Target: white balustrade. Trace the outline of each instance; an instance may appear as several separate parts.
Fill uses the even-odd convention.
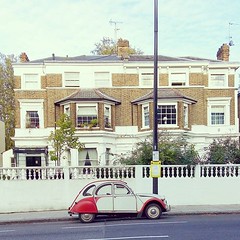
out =
[[[35,181],[46,180],[55,180],[88,179],[129,179],[138,177],[143,178],[151,178],[150,173],[150,165],[135,166],[131,165],[125,166],[87,166],[65,167],[24,167],[0,168],[0,181],[35,180]],[[220,165],[212,164],[207,164],[203,165],[161,165],[161,178],[227,178],[240,177],[240,164],[225,164]]]

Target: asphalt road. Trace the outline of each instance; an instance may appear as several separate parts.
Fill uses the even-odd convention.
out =
[[[135,219],[99,219],[93,223],[89,224],[82,224],[77,220],[61,222],[28,223],[1,225],[0,228],[0,239],[3,240],[43,240],[91,240],[119,240],[136,239],[140,240],[149,239],[189,240],[239,240],[240,232],[240,214],[224,214],[222,215],[204,215],[164,216],[159,220]]]

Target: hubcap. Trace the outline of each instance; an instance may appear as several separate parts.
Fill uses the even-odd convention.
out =
[[[150,208],[149,211],[149,216],[152,218],[157,218],[159,215],[159,209],[158,209],[154,207],[155,208]]]
[[[92,218],[93,217],[92,214],[83,214],[82,217],[83,220],[86,221],[90,221]]]

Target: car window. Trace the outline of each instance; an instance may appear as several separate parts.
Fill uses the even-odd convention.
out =
[[[96,191],[96,195],[111,195],[112,193],[112,185],[111,184],[107,184],[107,185],[100,186]]]
[[[129,189],[124,186],[125,185],[118,184],[114,184],[114,194],[117,195],[123,195],[130,194],[130,193]]]
[[[92,185],[88,186],[85,190],[84,189],[83,196],[92,196],[93,194],[93,190],[94,190],[96,186],[95,185]]]

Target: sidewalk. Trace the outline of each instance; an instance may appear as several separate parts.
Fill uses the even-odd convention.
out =
[[[48,211],[34,212],[12,213],[6,213],[0,214],[0,224],[14,223],[18,223],[22,222],[23,223],[32,222],[63,221],[70,221],[74,218],[77,218],[77,215],[73,217],[70,217],[67,212],[67,210],[62,210],[60,211]],[[171,207],[171,211],[166,214],[170,215],[178,215],[201,214],[227,214],[236,213],[240,214],[240,205],[184,205],[180,206],[173,206]]]

